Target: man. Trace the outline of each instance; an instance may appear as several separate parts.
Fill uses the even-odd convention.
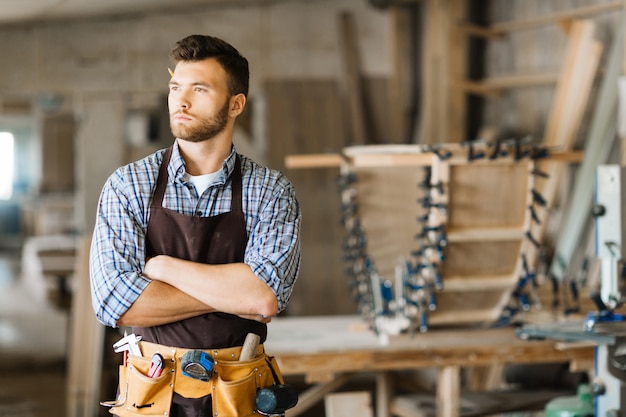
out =
[[[116,170],[104,185],[100,199],[91,250],[90,264],[93,306],[99,321],[109,326],[133,326],[133,332],[160,352],[166,347],[215,351],[242,346],[248,332],[257,334],[263,343],[267,332],[266,324],[287,305],[300,265],[299,235],[301,214],[292,185],[280,172],[264,168],[236,152],[232,142],[235,120],[245,107],[249,80],[248,62],[234,47],[216,37],[193,35],[179,41],[170,53],[175,66],[170,80],[168,101],[171,130],[176,139],[171,147]],[[174,394],[170,416],[211,416],[211,397],[187,398],[177,390]],[[153,403],[147,402],[137,407],[150,407]]]

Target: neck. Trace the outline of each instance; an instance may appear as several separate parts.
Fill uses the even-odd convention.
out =
[[[220,143],[212,139],[201,142],[188,142],[183,140],[177,139],[180,152],[185,162],[186,171],[193,176],[208,174],[215,172],[221,169],[224,161],[230,153],[231,149],[231,142]]]

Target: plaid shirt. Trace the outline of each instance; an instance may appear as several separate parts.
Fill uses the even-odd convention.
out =
[[[90,267],[92,302],[98,320],[106,325],[115,327],[118,320],[138,297],[151,280],[142,275],[145,263],[145,239],[149,218],[149,209],[155,187],[159,169],[165,150],[160,150],[146,158],[117,169],[106,181],[99,200],[96,222],[91,246]],[[248,240],[243,260],[258,277],[266,282],[277,296],[280,312],[286,307],[300,267],[300,244],[299,235],[301,214],[294,190],[288,179],[280,172],[262,167],[250,159],[240,155],[242,172],[242,206],[245,216]],[[224,162],[220,175],[202,195],[198,196],[194,186],[185,179],[185,167],[176,141],[168,168],[169,178],[163,202],[164,207],[192,216],[214,216],[231,210],[232,188],[228,180],[234,168],[236,151],[233,147],[229,156]]]

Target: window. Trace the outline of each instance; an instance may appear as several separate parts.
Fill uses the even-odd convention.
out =
[[[0,200],[7,200],[11,198],[13,192],[14,170],[14,138],[13,134],[6,132],[0,132]]]

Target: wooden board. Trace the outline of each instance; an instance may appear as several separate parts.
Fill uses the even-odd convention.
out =
[[[341,149],[346,142],[342,122],[342,106],[336,81],[331,80],[270,80],[265,83],[267,106],[267,127],[272,146],[268,150],[268,162],[271,167],[283,171],[293,183],[303,215],[301,239],[302,257],[301,270],[288,309],[288,313],[297,315],[349,313],[355,310],[349,301],[350,297],[345,280],[336,279],[344,275],[340,249],[343,236],[341,225],[339,193],[334,185],[338,172],[337,168],[310,170],[286,170],[284,160],[286,155],[293,153],[318,153]]]
[[[452,242],[447,245],[444,251],[446,260],[442,265],[442,272],[445,277],[482,276],[509,274],[516,269],[521,247],[521,240],[513,240],[505,241],[499,240],[497,241],[482,241]]]
[[[423,50],[421,76],[421,106],[420,118],[414,138],[414,143],[442,143],[459,142],[469,139],[465,137],[466,107],[465,92],[458,87],[465,77],[467,40],[458,23],[465,18],[466,2],[462,0],[433,0],[424,3],[424,34],[422,44]]]
[[[344,316],[292,317],[275,319],[268,326],[268,339],[265,346],[268,353],[277,357],[283,375],[298,375],[318,372],[334,374],[344,372],[409,369],[442,366],[474,366],[498,363],[545,363],[565,361],[576,358],[593,359],[593,347],[589,346],[575,349],[558,350],[553,341],[525,341],[516,337],[514,328],[459,330],[438,329],[422,334],[391,337],[385,345],[377,335],[362,328],[360,316]]]
[[[68,417],[93,416],[98,415],[100,397],[102,366],[105,332],[105,327],[96,320],[91,303],[89,277],[89,251],[91,239],[86,237],[81,240],[76,263],[76,274],[75,295],[72,300],[71,319],[72,326],[69,334],[68,351],[67,413]]]
[[[484,164],[476,165],[468,164],[451,166],[450,171],[450,178],[448,186],[450,191],[447,227],[451,233],[456,229],[495,227],[499,228],[516,227],[523,228],[525,223],[529,170],[528,161],[519,164],[501,165]]]
[[[380,338],[373,332],[363,328],[360,316],[321,316],[316,317],[292,317],[275,319],[269,325],[265,351],[276,357],[283,375],[305,375],[309,380],[318,375],[327,375],[329,379],[312,387],[301,393],[298,405],[287,412],[288,417],[300,415],[325,396],[343,386],[351,375],[376,374],[376,416],[396,415],[389,383],[395,371],[415,370],[421,368],[437,368],[437,415],[449,417],[458,416],[461,381],[460,368],[509,363],[544,363],[584,361],[593,360],[594,347],[586,346],[560,350],[554,341],[525,341],[516,337],[514,328],[457,330],[438,329],[424,334],[398,336],[388,339]]]
[[[398,168],[388,167],[371,169],[354,169],[358,179],[356,189],[358,194],[359,216],[366,234],[368,243],[368,253],[372,256],[379,274],[388,279],[393,279],[395,265],[400,257],[409,257],[412,250],[418,249],[414,237],[421,231],[416,219],[424,213],[417,201],[423,194],[417,185],[424,180],[424,169],[419,167],[402,167]]]
[[[567,48],[551,109],[544,134],[543,142],[544,146],[566,150],[572,149],[584,115],[587,108],[588,100],[591,89],[596,73],[603,46],[595,38],[595,26],[593,22],[588,20],[577,20],[570,25]],[[564,172],[564,165],[546,162],[539,165],[538,169],[549,174],[549,179],[539,182],[537,188],[551,206],[555,206],[557,190]],[[542,225],[536,224],[532,225],[531,233],[540,241],[546,233],[547,213],[541,213]],[[531,247],[530,256],[531,264],[534,264],[537,255]]]
[[[45,117],[42,122],[41,131],[42,138],[41,142],[42,146],[41,152],[42,170],[40,192],[66,192],[73,191],[75,186],[74,163],[74,139],[76,127],[74,117],[70,115],[57,115]]]
[[[363,417],[373,417],[372,402],[371,393],[364,391],[358,392],[346,392],[329,394],[325,396],[325,417],[352,417],[356,416]]]

